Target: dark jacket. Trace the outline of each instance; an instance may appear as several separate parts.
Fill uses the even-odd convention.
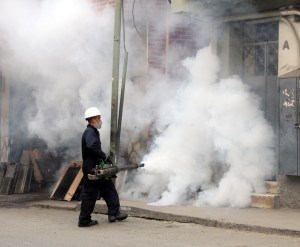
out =
[[[106,154],[102,151],[101,146],[101,144],[99,132],[96,128],[89,124],[88,124],[82,136],[82,148],[83,168],[83,172],[85,176],[90,173],[91,169],[96,167],[95,166],[99,163],[99,159],[106,159]]]

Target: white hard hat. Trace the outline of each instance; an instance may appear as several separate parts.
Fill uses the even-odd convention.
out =
[[[101,114],[98,108],[94,107],[92,107],[88,108],[85,112],[85,116],[84,118],[86,119],[97,116],[100,116]]]

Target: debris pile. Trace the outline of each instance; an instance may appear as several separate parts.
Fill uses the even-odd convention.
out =
[[[34,149],[30,151],[23,151],[19,162],[9,161],[0,163],[0,194],[21,194],[40,190],[42,188],[54,182],[54,177],[58,167],[54,160],[49,153],[43,150],[38,149]]]

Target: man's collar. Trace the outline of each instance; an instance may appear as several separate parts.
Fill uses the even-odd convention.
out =
[[[90,124],[89,124],[86,126],[94,129],[98,131],[98,129],[92,125]]]

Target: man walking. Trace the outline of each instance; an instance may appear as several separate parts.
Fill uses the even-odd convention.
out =
[[[88,180],[88,174],[90,174],[92,169],[98,165],[100,160],[106,160],[106,154],[102,151],[99,131],[102,125],[101,114],[98,108],[92,107],[85,110],[85,118],[88,124],[82,136],[82,141],[81,145],[82,149],[83,167],[83,192],[81,206],[81,213],[80,211],[78,226],[81,227],[87,227],[97,225],[99,221],[91,219],[91,215],[94,209],[99,192],[107,204],[108,210],[108,218],[109,222],[113,222],[117,220],[125,220],[129,215],[120,212],[120,206],[119,197],[111,178],[105,178],[97,180]]]

